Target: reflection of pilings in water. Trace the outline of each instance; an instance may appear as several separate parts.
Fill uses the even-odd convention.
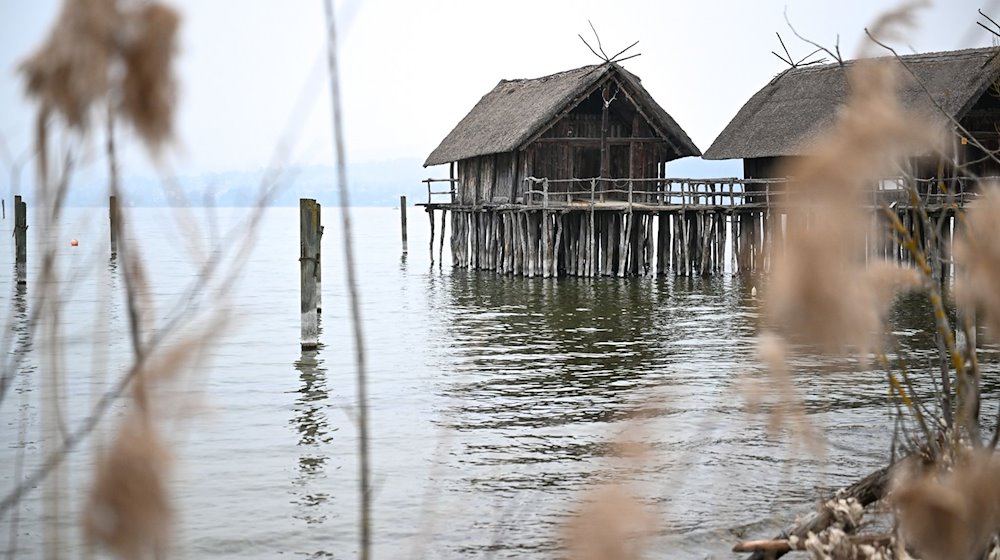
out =
[[[32,341],[29,330],[29,320],[26,286],[17,284],[13,299],[13,309],[11,331],[15,334],[14,351],[19,357],[14,367],[4,371],[1,383],[5,385],[0,391],[0,401],[2,401],[8,387],[15,382],[15,371],[20,373],[20,381],[18,411],[18,433],[17,448],[13,469],[13,480],[18,482],[23,480],[24,461],[27,444],[27,420],[29,409],[28,401],[31,390],[30,382],[35,372],[35,367],[22,367],[23,357],[31,351]],[[9,515],[8,557],[13,558],[17,557],[20,508],[20,501],[17,501]]]
[[[28,314],[27,291],[26,285],[15,283],[11,301],[12,305],[12,311],[3,336],[3,367],[0,371],[0,403],[2,403],[7,393],[13,385],[17,375],[22,369],[25,358],[30,352],[32,348],[31,323],[32,319]]]
[[[95,299],[95,327],[92,333],[94,349],[103,349],[110,348],[109,342],[114,335],[114,326],[122,324],[122,300],[117,297],[120,292],[120,277],[118,270],[117,250],[110,254],[107,263],[107,282],[99,282],[99,294]],[[95,405],[108,388],[109,357],[108,352],[94,351],[91,356],[91,370],[92,380],[90,394],[91,406]],[[95,457],[100,456],[108,442],[106,439],[109,428],[105,422],[96,427],[90,439]]]
[[[469,441],[461,463],[493,469],[499,455],[505,464],[552,465],[611,454],[613,450],[596,430],[580,427],[618,422],[633,414],[652,388],[662,386],[670,369],[664,366],[678,347],[670,342],[678,336],[676,329],[662,328],[665,312],[663,297],[668,279],[654,284],[634,279],[601,283],[574,279],[558,282],[536,282],[521,278],[455,272],[444,283],[449,292],[447,331],[447,351],[458,354],[456,374],[440,389],[451,404],[444,413],[444,424],[456,432],[460,446]],[[478,487],[491,484],[489,473],[471,471]],[[562,484],[574,474],[559,467],[559,476]],[[512,466],[505,476],[516,476],[517,468]]]
[[[324,448],[332,442],[332,432],[336,430],[330,426],[327,411],[329,407],[329,395],[326,378],[327,370],[319,356],[319,350],[303,350],[301,356],[294,364],[301,383],[294,405],[294,417],[288,422],[298,433],[297,445],[301,448],[298,460],[297,474],[293,481],[297,491],[291,503],[300,507],[296,517],[311,524],[323,522],[326,518],[325,512],[318,508],[330,501],[330,495],[314,482],[324,479],[326,463],[330,457]]]

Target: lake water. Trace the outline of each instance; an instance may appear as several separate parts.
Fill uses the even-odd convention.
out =
[[[858,371],[856,362],[801,364],[796,378],[810,419],[826,435],[825,457],[793,442],[786,432],[769,433],[766,418],[746,413],[742,381],[762,375],[753,353],[759,310],[749,284],[729,276],[713,279],[526,279],[455,270],[429,262],[427,220],[410,208],[410,254],[401,258],[398,209],[364,208],[352,211],[369,370],[375,556],[379,558],[559,558],[560,527],[588,491],[607,481],[628,482],[658,516],[650,557],[727,558],[739,535],[766,538],[807,508],[824,489],[847,483],[886,463],[892,436],[892,410],[887,403],[884,374]],[[203,361],[165,396],[175,413],[166,428],[176,462],[171,487],[177,514],[174,555],[180,558],[351,558],[357,554],[357,477],[354,366],[337,210],[324,208],[323,311],[319,352],[299,350],[298,209],[267,210],[256,245],[232,290],[187,292],[195,269],[188,247],[192,239],[217,240],[246,214],[245,210],[192,210],[200,235],[165,209],[132,209],[133,237],[145,260],[155,323],[160,326],[190,302],[225,302],[230,322],[202,351]],[[81,423],[94,399],[121,375],[131,356],[120,270],[108,262],[106,209],[71,210],[57,235],[63,313],[58,336],[64,361],[63,406],[66,425]],[[18,456],[23,452],[23,474],[36,469],[42,457],[43,381],[53,353],[38,333],[0,409],[0,490],[5,496],[15,484]],[[67,557],[81,556],[78,512],[93,460],[89,440],[63,469],[64,501],[59,544]],[[0,235],[6,343],[26,338],[38,259],[31,260],[27,290],[14,289],[12,239]],[[16,532],[11,515],[0,519],[0,547],[9,550],[15,533],[18,559],[43,556],[42,492],[36,489],[20,505]],[[911,298],[893,311],[893,327],[919,367],[932,368],[927,309]],[[625,437],[644,443],[647,452],[638,460],[620,457],[613,443]],[[122,400],[111,410],[111,423],[121,417],[129,402]],[[987,371],[996,372],[994,354],[985,353]],[[106,422],[96,437],[107,438],[112,426]],[[31,237],[45,232],[32,224]]]

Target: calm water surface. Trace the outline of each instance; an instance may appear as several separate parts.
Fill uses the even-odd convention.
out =
[[[360,208],[353,212],[370,380],[375,554],[381,558],[559,558],[559,526],[588,490],[607,480],[631,483],[659,518],[651,557],[726,558],[739,535],[767,537],[807,508],[822,489],[847,483],[886,462],[892,434],[883,376],[850,363],[801,364],[797,381],[811,421],[827,435],[825,457],[793,443],[786,432],[769,433],[766,418],[747,414],[741,383],[761,374],[753,356],[759,303],[740,279],[526,279],[452,270],[429,263],[427,223],[411,208],[410,255],[400,257],[397,210]],[[163,397],[181,419],[166,426],[177,463],[171,488],[177,505],[177,558],[350,558],[356,556],[357,476],[353,344],[348,324],[337,210],[324,209],[322,346],[316,353],[299,351],[297,209],[268,209],[255,246],[234,290],[199,293],[208,301],[225,301],[231,320],[219,338],[204,348],[202,364]],[[57,234],[64,306],[60,334],[65,373],[62,402],[67,425],[76,425],[130,359],[121,273],[107,258],[106,210],[71,211]],[[246,215],[243,210],[192,211],[205,230],[200,235],[165,210],[134,209],[135,237],[147,265],[154,320],[161,324],[192,299],[187,291],[194,271],[189,245],[200,237],[209,246]],[[23,474],[37,467],[42,457],[42,377],[54,354],[38,337],[15,379],[15,388],[0,405],[0,488],[5,495],[15,485],[18,456],[24,454]],[[70,558],[81,554],[77,516],[93,460],[89,441],[62,472],[66,498],[59,542]],[[16,531],[11,516],[0,519],[0,547],[10,548],[9,534],[17,534],[17,557],[41,557],[44,539],[41,492],[36,490],[21,505]],[[12,284],[13,241],[3,234],[0,249],[8,273],[0,275],[8,340],[28,341],[26,321],[34,305],[32,286],[18,291]],[[895,307],[893,325],[918,364],[929,361],[928,312],[913,298]],[[621,457],[613,443],[624,438],[644,443],[649,452],[636,461]],[[111,421],[121,417],[129,402],[123,400],[112,410]],[[994,353],[985,353],[986,369],[996,372]]]

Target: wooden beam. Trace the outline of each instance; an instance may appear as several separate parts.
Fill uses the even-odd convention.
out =
[[[660,143],[665,144],[669,143],[662,138],[652,137],[609,137],[605,139],[600,138],[578,137],[561,137],[557,138],[540,138],[536,142],[540,144],[555,143],[563,143],[578,146],[600,146],[601,142],[604,141],[611,145],[628,145],[631,143]]]
[[[609,102],[604,100],[609,100],[610,89],[606,83],[602,88],[602,116],[600,146],[600,176],[603,178],[609,178],[610,172],[610,153],[608,142],[608,136]]]
[[[540,137],[574,109],[584,100],[607,83],[608,78],[602,78],[592,86],[576,97],[568,104],[547,123],[522,143],[517,149],[523,149],[539,139]]]

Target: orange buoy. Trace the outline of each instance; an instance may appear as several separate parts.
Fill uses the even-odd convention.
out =
[[[70,241],[70,245],[74,247],[76,247],[80,244],[79,243],[77,239],[73,239]]]

